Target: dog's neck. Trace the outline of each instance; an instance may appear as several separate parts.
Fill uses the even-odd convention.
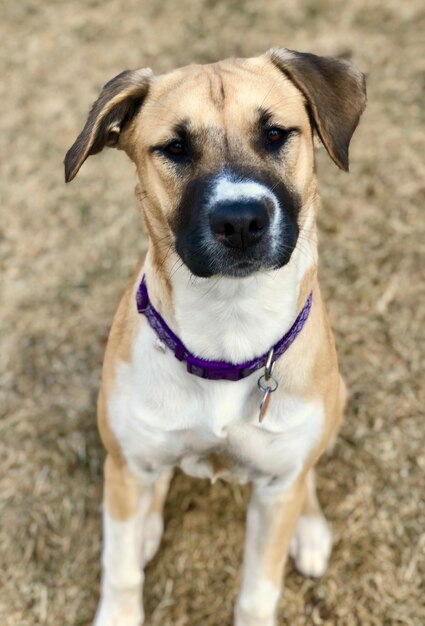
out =
[[[189,350],[199,357],[211,360],[223,360],[238,363],[254,358],[266,352],[289,330],[312,288],[316,279],[317,249],[314,215],[307,216],[295,249],[288,264],[277,270],[259,272],[246,278],[215,277],[204,279],[193,276],[185,265],[170,257],[161,267],[154,263],[154,256],[149,249],[145,265],[145,272],[151,300],[165,320]]]

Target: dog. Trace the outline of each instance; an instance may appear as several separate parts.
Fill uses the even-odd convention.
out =
[[[107,453],[104,471],[102,586],[94,626],[140,626],[145,621],[141,598],[145,566],[158,550],[163,529],[162,512],[173,469],[178,467],[191,476],[253,484],[248,511],[242,582],[234,613],[234,626],[274,626],[286,559],[290,553],[299,571],[308,576],[321,576],[326,570],[331,548],[331,532],[320,508],[315,489],[314,466],[336,437],[346,401],[346,390],[339,371],[333,336],[318,283],[316,218],[319,202],[314,153],[316,135],[338,167],[348,171],[348,147],[366,103],[365,76],[346,61],[276,47],[259,57],[230,59],[206,65],[192,65],[155,77],[149,68],[123,72],[106,84],[90,111],[87,122],[65,158],[65,181],[72,181],[86,159],[109,145],[124,150],[136,166],[139,181],[136,189],[149,242],[146,256],[129,284],[115,316],[107,344],[98,403],[98,426]]]

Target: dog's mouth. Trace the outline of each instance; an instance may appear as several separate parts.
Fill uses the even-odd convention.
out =
[[[181,236],[176,242],[176,250],[179,255],[192,274],[198,277],[209,278],[215,276],[223,276],[237,278],[244,278],[259,272],[279,269],[289,262],[296,245],[298,236],[298,228],[294,227],[287,232],[283,243],[275,242],[270,234],[260,243],[256,246],[243,251],[226,248],[220,241],[203,241],[201,235],[194,244],[192,237]]]
[[[259,260],[246,260],[233,263],[235,264],[231,264],[221,273],[225,276],[240,278],[247,277],[261,270],[261,264]]]

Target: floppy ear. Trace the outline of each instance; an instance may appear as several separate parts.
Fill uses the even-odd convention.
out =
[[[120,133],[126,124],[130,122],[139,109],[147,93],[152,73],[151,69],[141,69],[139,70],[127,70],[116,76],[104,86],[98,98],[92,107],[85,125],[80,134],[65,156],[65,181],[69,182],[75,177],[85,160],[91,155],[98,153],[106,146],[113,146],[117,145]]]
[[[330,57],[322,57],[307,53],[302,53],[282,48],[275,48],[268,52],[272,61],[298,88],[305,96],[312,120],[321,140],[333,161],[343,170],[348,171],[349,167],[348,154],[349,143],[363,111],[366,105],[366,93],[365,76],[352,65],[345,61]]]

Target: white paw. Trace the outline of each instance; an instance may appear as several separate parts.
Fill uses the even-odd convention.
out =
[[[275,619],[276,609],[280,595],[280,589],[269,581],[256,577],[250,581],[245,581],[245,586],[239,594],[235,609],[235,615],[234,626],[275,626]]]
[[[260,616],[244,611],[240,606],[236,606],[235,613],[234,626],[275,626],[276,623],[274,614],[266,616],[262,615]]]
[[[327,567],[332,545],[332,535],[329,527],[326,521],[322,516],[316,515],[302,515],[299,520],[290,546],[290,553],[299,572],[306,576],[319,577],[325,573]]]
[[[144,528],[143,551],[142,560],[144,566],[155,556],[160,544],[163,532],[163,520],[161,515],[155,512],[149,514]]]
[[[93,626],[142,626],[144,622],[144,615],[139,593],[132,591],[116,591],[111,594],[108,593],[101,598],[93,624]]]

